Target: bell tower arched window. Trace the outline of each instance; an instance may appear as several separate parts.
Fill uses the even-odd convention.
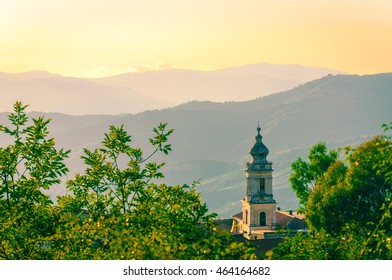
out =
[[[259,222],[260,226],[266,226],[266,212],[260,212],[259,217]]]
[[[265,192],[265,178],[260,178],[260,183],[259,192],[260,194],[264,194]]]

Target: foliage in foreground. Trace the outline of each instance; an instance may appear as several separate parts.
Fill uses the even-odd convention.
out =
[[[153,130],[155,137],[148,139],[155,150],[145,158],[141,149],[131,147],[131,137],[122,126],[118,127],[111,126],[102,143],[102,147],[92,151],[85,149],[83,158],[86,168],[84,174],[77,174],[74,179],[67,182],[67,189],[73,194],[58,197],[58,202],[55,206],[44,191],[56,186],[61,182],[61,177],[69,171],[64,163],[70,151],[56,150],[54,138],[49,138],[48,125],[49,121],[42,118],[29,120],[25,112],[26,107],[17,101],[14,106],[14,112],[8,116],[12,127],[0,126],[0,131],[12,139],[12,144],[0,149],[0,259],[242,259],[251,259],[255,257],[253,248],[245,243],[235,243],[230,236],[217,230],[214,220],[217,215],[208,213],[206,205],[201,203],[200,195],[195,191],[195,185],[169,186],[157,182],[164,177],[160,170],[164,164],[149,161],[156,152],[169,153],[172,148],[167,139],[174,130],[166,130],[166,124],[161,124]]]
[[[328,153],[324,143],[320,143],[311,148],[309,155],[309,163],[299,158],[292,166],[293,172],[290,179],[295,192],[300,193],[301,203],[306,207],[302,208],[306,215],[306,219],[310,229],[309,235],[300,234],[291,239],[286,240],[269,253],[269,258],[276,259],[392,259],[392,147],[391,136],[381,135],[363,143],[354,149],[346,148],[346,157],[342,160],[337,158],[335,150]],[[383,125],[386,131],[392,130],[392,123],[388,125]],[[311,180],[314,188],[308,188]],[[317,154],[313,151],[322,151]]]
[[[230,236],[216,229],[215,214],[209,214],[195,189],[195,185],[168,186],[159,181],[164,177],[160,170],[164,164],[149,161],[156,152],[169,153],[171,149],[168,139],[173,130],[167,130],[165,123],[153,129],[155,136],[149,140],[154,149],[150,155],[144,156],[142,150],[131,146],[131,136],[121,127],[111,126],[105,135],[101,148],[92,151],[85,149],[82,158],[86,166],[84,173],[67,182],[67,188],[71,194],[59,197],[56,206],[44,192],[58,185],[68,170],[64,163],[70,152],[55,148],[55,140],[49,137],[48,121],[43,118],[29,119],[25,112],[26,107],[19,102],[14,105],[14,112],[9,115],[10,127],[1,125],[0,130],[12,143],[0,149],[0,259],[255,259],[254,248],[245,243],[235,243]],[[383,135],[366,142],[354,149],[346,148],[346,158],[340,160],[336,151],[328,151],[324,143],[317,144],[310,151],[308,161],[298,159],[292,166],[293,172],[290,178],[293,188],[299,197],[311,231],[308,235],[300,234],[279,244],[274,250],[266,255],[269,259],[392,259],[392,145],[390,136]],[[392,129],[392,123],[384,126],[387,132]]]

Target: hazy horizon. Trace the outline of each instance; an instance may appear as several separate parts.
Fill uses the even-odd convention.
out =
[[[162,1],[108,0],[97,1],[87,0],[55,0],[37,4],[33,1],[24,0],[0,1],[0,83],[0,112],[11,111],[13,102],[20,100],[29,105],[32,111],[56,112],[74,115],[135,113],[172,107],[194,100],[218,102],[235,101],[245,101],[284,91],[329,74],[342,73],[364,75],[392,72],[392,17],[392,2],[384,0],[342,1],[335,0],[310,2],[305,0],[262,1],[248,0],[241,1],[227,0],[205,1],[175,0]],[[43,77],[52,79],[37,81]]]
[[[35,70],[43,70],[71,77],[99,77],[116,75],[120,73],[172,68],[201,70],[205,71],[261,62],[276,64],[296,64],[318,66],[355,74],[370,74],[390,72],[392,63],[392,17],[392,2],[384,0],[342,1],[294,1],[284,0],[279,2],[246,0],[241,2],[229,0],[203,1],[172,0],[164,1],[103,0],[98,2],[89,0],[56,0],[38,4],[33,1],[22,0],[0,1],[0,34],[2,41],[0,48],[0,70],[10,73],[17,73]]]
[[[221,69],[212,71],[182,70],[178,69],[168,70],[143,71],[136,73],[126,73],[121,75],[90,79],[86,78],[66,77],[46,71],[34,71],[14,74],[0,72],[1,101],[0,112],[10,111],[14,102],[19,101],[30,105],[29,111],[54,112],[73,115],[100,114],[140,113],[149,110],[158,110],[177,106],[191,101],[234,102],[248,101],[275,93],[286,91],[313,80],[318,79],[330,74],[346,74],[330,69],[297,65],[259,63]]]
[[[135,74],[148,72],[167,71],[173,70],[188,71],[203,72],[208,73],[235,68],[247,66],[260,65],[285,66],[296,66],[314,68],[324,69],[342,73],[342,74],[357,75],[354,73],[345,72],[339,69],[334,69],[317,65],[308,65],[297,63],[281,63],[259,62],[252,62],[254,63],[249,63],[234,65],[229,65],[225,67],[219,67],[211,69],[183,68],[172,65],[166,67],[159,63],[152,65],[144,65],[146,66],[137,65],[133,68],[128,68],[121,71],[108,74],[109,73],[102,73],[95,76],[71,75],[65,75],[59,72],[54,72],[44,69],[35,69],[16,71],[6,71],[0,68],[0,74],[9,74],[13,75],[34,74],[34,73],[41,74],[47,74],[59,76],[67,78],[94,79],[106,78],[111,77],[120,76],[126,74]],[[361,76],[366,75],[378,74],[384,72],[376,72],[374,73],[365,73],[357,74]],[[392,68],[391,71],[387,71],[392,73]]]

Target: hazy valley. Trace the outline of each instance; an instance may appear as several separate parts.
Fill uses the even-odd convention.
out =
[[[8,101],[1,105],[2,112],[11,110],[11,101],[19,100],[36,106],[47,101],[53,111],[71,110],[69,114],[79,114],[84,107],[88,114],[100,108],[108,115],[95,115],[75,116],[57,113],[30,113],[34,115],[44,115],[52,120],[50,127],[58,145],[73,150],[67,162],[72,172],[69,177],[74,173],[83,171],[81,156],[83,146],[90,149],[98,147],[110,124],[118,125],[123,124],[132,135],[134,145],[149,151],[148,137],[152,136],[151,128],[161,122],[167,122],[175,131],[171,138],[173,152],[167,156],[158,156],[155,160],[166,162],[164,182],[171,184],[191,183],[201,178],[199,189],[210,210],[218,212],[221,217],[227,217],[240,211],[240,201],[245,191],[243,167],[249,159],[248,150],[253,145],[258,121],[262,129],[263,140],[270,151],[269,160],[273,161],[275,198],[283,209],[295,209],[298,203],[287,182],[290,171],[290,165],[297,157],[306,155],[308,147],[319,141],[326,141],[329,147],[341,147],[345,145],[353,145],[382,131],[381,124],[391,121],[392,105],[392,74],[384,74],[364,76],[344,75],[329,75],[303,84],[300,76],[284,77],[286,81],[296,81],[291,84],[282,82],[282,88],[274,91],[286,91],[246,101],[236,101],[222,103],[195,101],[164,109],[145,111],[135,114],[109,115],[123,112],[133,104],[138,108],[143,108],[144,100],[139,94],[148,95],[167,81],[167,87],[163,90],[162,99],[168,91],[181,89],[181,83],[172,82],[168,76],[181,78],[174,70],[166,70],[166,78],[159,77],[162,84],[155,82],[131,89],[132,84],[145,83],[141,77],[155,74],[151,73],[128,74],[131,77],[115,77],[93,81],[53,76],[42,72],[39,77],[12,79],[0,75],[1,99]],[[184,72],[186,84],[195,77],[195,82],[182,90],[188,94],[183,97],[192,100],[197,91],[204,92],[206,100],[209,94],[212,100],[222,98],[225,91],[228,97],[243,94],[241,98],[249,99],[258,92],[261,97],[274,89],[264,91],[254,85],[255,91],[240,90],[241,82],[231,88],[224,82],[231,77],[237,77],[250,87],[249,81],[261,80],[258,75],[235,75],[232,71],[238,73],[238,69],[227,69],[206,75],[210,81],[215,76],[222,80],[213,83],[222,86],[215,97],[202,89],[209,84],[203,82],[202,74]],[[53,97],[48,97],[35,86],[43,81],[53,93]],[[6,90],[15,90],[32,93],[30,97],[19,94],[8,94]],[[146,97],[147,104],[153,106],[154,102],[163,106],[156,97]],[[65,187],[59,187],[52,190],[53,195],[65,193]],[[1,124],[6,122],[6,113],[0,113]],[[75,95],[70,96],[67,87],[74,90]],[[6,139],[0,139],[0,145],[6,144]],[[181,101],[168,98],[174,104]],[[91,108],[82,102],[92,102]],[[117,90],[123,90],[123,95],[117,94]],[[188,89],[195,85],[194,92]]]

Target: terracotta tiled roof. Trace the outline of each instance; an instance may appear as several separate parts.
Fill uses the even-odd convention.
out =
[[[277,210],[276,213],[276,222],[278,226],[283,227],[287,226],[289,229],[296,230],[301,229],[305,229],[307,228],[305,218],[304,220],[304,215],[297,214],[296,212],[286,212]]]
[[[279,226],[285,226],[290,222],[293,220],[294,216],[293,216],[288,213],[281,211],[277,210],[276,213],[276,224]]]

